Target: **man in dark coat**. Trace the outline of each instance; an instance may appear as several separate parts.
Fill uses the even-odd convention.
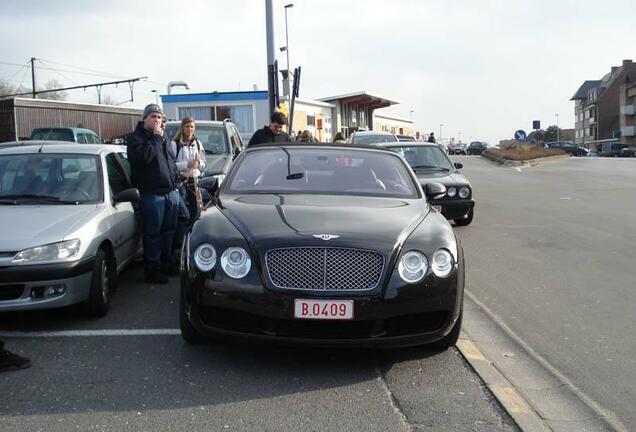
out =
[[[163,112],[157,104],[149,104],[144,110],[143,121],[139,122],[134,132],[128,136],[127,145],[128,160],[130,161],[133,187],[137,188],[141,194],[138,209],[142,221],[145,276],[146,282],[164,284],[168,282],[167,275],[179,275],[172,253],[172,246],[176,230],[179,200],[177,186],[178,174],[174,158],[164,137],[162,128]]]
[[[287,133],[282,131],[283,126],[287,123],[286,116],[280,112],[276,111],[271,115],[270,124],[256,131],[248,143],[248,147],[253,145],[265,143],[286,142],[291,142],[290,138]]]

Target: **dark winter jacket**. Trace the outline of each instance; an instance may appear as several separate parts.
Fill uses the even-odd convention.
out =
[[[163,136],[157,135],[143,127],[143,122],[139,122],[134,132],[127,137],[127,154],[131,167],[132,179],[132,185],[142,193],[162,195],[174,190],[177,186],[177,170],[174,158],[169,150],[169,146]]]
[[[256,131],[253,135],[248,144],[248,147],[258,144],[279,142],[281,143],[290,142],[290,138],[288,134],[281,131],[279,135],[274,134],[268,126],[264,126],[263,128]]]

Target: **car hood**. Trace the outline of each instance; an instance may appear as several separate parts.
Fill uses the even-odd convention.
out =
[[[14,206],[0,206],[0,251],[9,252],[15,252],[28,248],[61,241],[66,239],[66,236],[91,218],[95,212],[96,205],[44,205],[40,206],[30,205],[18,205]]]
[[[227,154],[206,154],[206,168],[203,176],[217,175],[221,173],[225,174],[224,169],[226,165],[229,155]]]
[[[344,196],[304,195],[243,195],[223,197],[219,207],[225,216],[237,227],[252,246],[261,251],[278,247],[315,246],[352,247],[381,251],[388,256],[406,240],[410,234],[428,214],[429,208],[423,199],[408,199]],[[321,234],[334,235],[338,237],[327,240],[314,237]]]
[[[467,179],[459,172],[436,172],[416,171],[416,175],[420,184],[424,185],[431,182],[436,182],[446,185],[444,186],[468,185],[469,183]]]

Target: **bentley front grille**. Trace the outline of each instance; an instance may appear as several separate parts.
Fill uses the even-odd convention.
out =
[[[374,289],[380,281],[384,266],[384,258],[382,254],[372,251],[347,248],[313,247],[296,247],[270,250],[266,255],[266,265],[271,280],[276,288],[289,289],[334,291],[361,291]]]

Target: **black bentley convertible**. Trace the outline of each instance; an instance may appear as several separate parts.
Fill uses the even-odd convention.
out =
[[[343,146],[290,144],[255,146],[241,153],[228,175],[188,234],[182,254],[180,319],[181,333],[186,341],[196,343],[211,337],[228,339],[249,338],[274,343],[343,346],[392,347],[434,343],[442,347],[454,345],[459,335],[462,318],[464,282],[464,259],[461,245],[448,222],[439,212],[432,210],[427,201],[445,193],[445,186],[430,182],[423,190],[402,156],[384,149]]]
[[[452,219],[457,226],[466,226],[472,222],[475,204],[471,185],[467,178],[458,170],[464,167],[461,163],[453,163],[441,148],[437,144],[419,143],[402,143],[398,145],[384,145],[384,147],[396,152],[405,158],[416,174],[423,187],[430,182],[437,182],[443,184],[447,190],[446,194],[431,200],[431,204],[448,219]]]

